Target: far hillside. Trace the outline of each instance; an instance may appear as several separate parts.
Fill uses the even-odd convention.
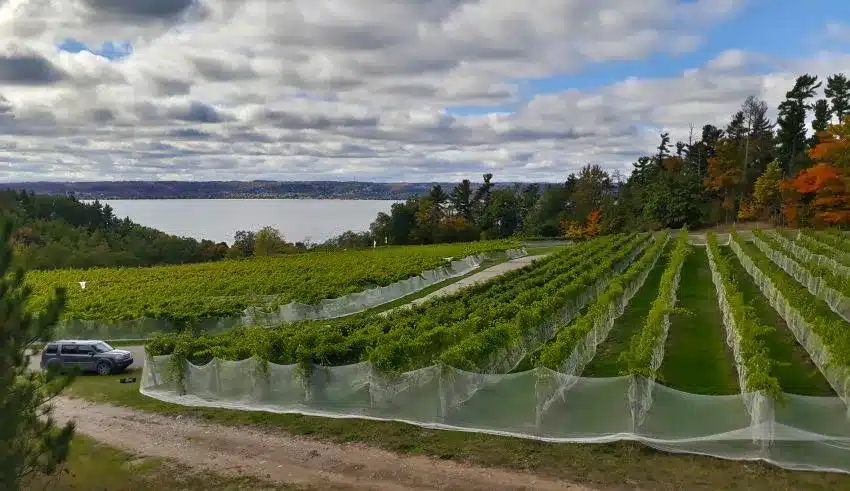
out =
[[[13,227],[12,244],[20,261],[30,269],[43,269],[157,265],[205,262],[223,258],[227,252],[227,245],[174,236],[115,216],[111,208],[98,202],[84,203],[72,197],[45,196],[11,190],[0,190],[0,219],[11,219]]]

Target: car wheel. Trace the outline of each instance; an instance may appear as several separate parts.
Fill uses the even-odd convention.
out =
[[[101,362],[97,364],[96,368],[96,372],[100,375],[110,375],[112,372],[112,368],[110,364],[106,362]]]

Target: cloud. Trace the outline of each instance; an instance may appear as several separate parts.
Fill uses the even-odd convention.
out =
[[[27,0],[0,0],[0,39],[11,39],[0,51],[0,163],[0,180],[51,179],[312,179],[436,180],[464,178],[492,171],[500,179],[562,180],[566,174],[589,162],[626,170],[634,158],[655,146],[659,129],[666,128],[684,137],[690,123],[724,122],[749,94],[760,95],[774,105],[793,81],[795,70],[827,74],[850,67],[842,53],[826,53],[784,66],[744,50],[730,50],[680,75],[662,79],[628,79],[593,90],[565,90],[529,97],[527,79],[578,74],[595,64],[642,60],[653,55],[681,54],[700,46],[708,29],[738,13],[744,0],[648,0],[641,2],[621,0],[402,0],[153,0],[139,3],[114,0],[68,0],[56,3]],[[86,50],[71,53],[54,48],[69,38],[91,46],[122,45],[122,56],[113,60]],[[469,114],[452,111],[452,107],[479,108]]]

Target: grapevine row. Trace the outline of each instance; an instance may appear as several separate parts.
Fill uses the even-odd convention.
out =
[[[845,266],[850,268],[850,253],[844,253],[814,238],[811,233],[803,230],[793,231],[784,231],[786,236],[790,236],[808,250],[815,254],[828,257]]]
[[[648,240],[648,236],[643,235],[634,238],[623,248],[600,261],[587,264],[583,272],[569,283],[556,290],[552,289],[550,295],[530,295],[528,300],[537,299],[531,302],[525,302],[522,312],[514,320],[500,323],[465,339],[446,350],[440,357],[440,361],[450,366],[470,371],[489,372],[509,372],[529,350],[525,343],[545,341],[539,338],[547,336],[532,334],[548,321],[557,321],[556,316],[564,309],[571,312],[575,312],[583,307],[582,303],[591,300],[577,298],[583,291],[587,291],[612,271],[617,265],[630,262],[639,247]],[[514,357],[506,357],[505,352],[515,352]]]
[[[68,294],[64,318],[112,321],[146,318],[187,322],[201,319],[239,316],[248,306],[260,306],[270,309],[295,301],[308,304],[361,291],[378,285],[385,286],[446,264],[446,257],[458,258],[517,247],[517,243],[509,241],[489,241],[476,243],[420,246],[384,247],[371,250],[340,252],[314,252],[271,257],[230,260],[199,264],[138,268],[96,268],[85,270],[34,271],[27,275],[27,284],[34,292],[30,307],[36,311],[41,310],[51,296],[54,286],[66,287]],[[86,282],[85,289],[78,282]]]
[[[560,272],[564,267],[575,268],[579,258],[593,258],[626,239],[612,236],[584,243],[534,263],[530,266],[507,273],[492,281],[462,290],[454,295],[429,302],[412,309],[398,309],[386,317],[361,315],[333,321],[309,321],[282,325],[276,328],[240,328],[225,334],[194,337],[179,335],[160,336],[147,344],[149,354],[183,353],[188,360],[194,363],[205,363],[215,356],[227,359],[240,359],[254,356],[280,364],[300,363],[326,365],[340,365],[357,362],[364,358],[369,350],[392,331],[414,333],[448,323],[474,318],[471,312],[489,313],[487,308],[495,305],[479,302],[491,297],[503,300],[517,295],[517,287],[529,287],[539,282],[545,285],[551,272]]]
[[[850,254],[850,239],[845,235],[837,231],[811,230],[804,230],[802,233],[811,237],[827,245],[844,256]]]
[[[683,230],[677,238],[668,263],[662,275],[658,295],[654,301],[641,330],[631,340],[628,348],[620,355],[620,364],[625,367],[625,372],[630,375],[641,375],[651,379],[655,379],[663,357],[663,349],[669,327],[669,313],[673,311],[676,300],[676,293],[682,266],[690,251],[687,230]]]
[[[404,371],[433,363],[440,353],[480,333],[492,324],[516,321],[525,325],[534,321],[544,314],[534,315],[534,308],[544,301],[559,308],[563,303],[558,300],[557,292],[570,285],[574,279],[590,269],[592,265],[602,263],[619,249],[627,249],[641,237],[634,237],[624,245],[619,241],[594,250],[566,271],[562,271],[555,277],[533,286],[516,282],[510,284],[509,298],[498,298],[478,296],[474,310],[467,310],[464,319],[454,323],[437,322],[431,314],[412,316],[410,329],[402,330],[395,326],[370,353],[370,359],[379,369]],[[442,310],[444,306],[434,305]]]
[[[830,269],[811,261],[805,261],[797,262],[786,255],[787,251],[774,235],[757,230],[753,230],[755,244],[761,249],[784,270],[791,275],[799,282],[807,287],[810,292],[828,303],[831,309],[845,320],[850,321],[850,283],[847,279],[833,273]]]
[[[723,312],[724,323],[732,335],[732,346],[739,372],[739,379],[742,385],[742,392],[751,392],[764,391],[772,397],[779,398],[782,391],[778,380],[772,373],[773,363],[763,338],[775,328],[762,325],[754,309],[748,305],[733,278],[732,266],[728,260],[720,251],[716,236],[711,232],[707,236],[707,252],[719,303]]]
[[[588,311],[573,322],[559,329],[557,337],[540,352],[539,364],[550,369],[577,375],[583,370],[583,364],[590,360],[578,360],[582,355],[595,353],[595,348],[608,334],[600,334],[598,338],[590,339],[591,334],[607,321],[611,322],[622,314],[622,310],[643,282],[665,248],[669,237],[669,231],[656,238],[651,246],[645,250],[642,256],[623,273],[614,278],[607,288],[588,309]],[[565,369],[565,364],[571,360],[570,367]]]
[[[732,237],[732,248],[746,270],[753,278],[775,310],[780,313],[795,336],[808,352],[811,358],[824,374],[831,385],[842,398],[848,398],[847,390],[844,386],[849,372],[850,362],[850,325],[838,317],[826,306],[824,302],[809,294],[808,290],[790,276],[755,245],[746,242],[734,231]]]
[[[841,263],[829,255],[831,253],[818,246],[816,241],[810,240],[800,234],[796,234],[799,240],[795,240],[795,234],[786,230],[779,230],[775,232],[775,237],[785,249],[790,251],[793,255],[801,260],[818,264],[829,269],[833,274],[850,277],[850,267]]]

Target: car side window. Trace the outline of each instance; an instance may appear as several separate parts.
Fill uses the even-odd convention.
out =
[[[89,345],[79,345],[77,348],[77,353],[87,355],[93,353],[94,351],[93,347]]]
[[[62,354],[67,354],[65,355],[72,354],[77,354],[77,345],[62,345]]]
[[[54,344],[48,344],[45,348],[44,353],[47,354],[56,354],[58,350],[58,346]]]

